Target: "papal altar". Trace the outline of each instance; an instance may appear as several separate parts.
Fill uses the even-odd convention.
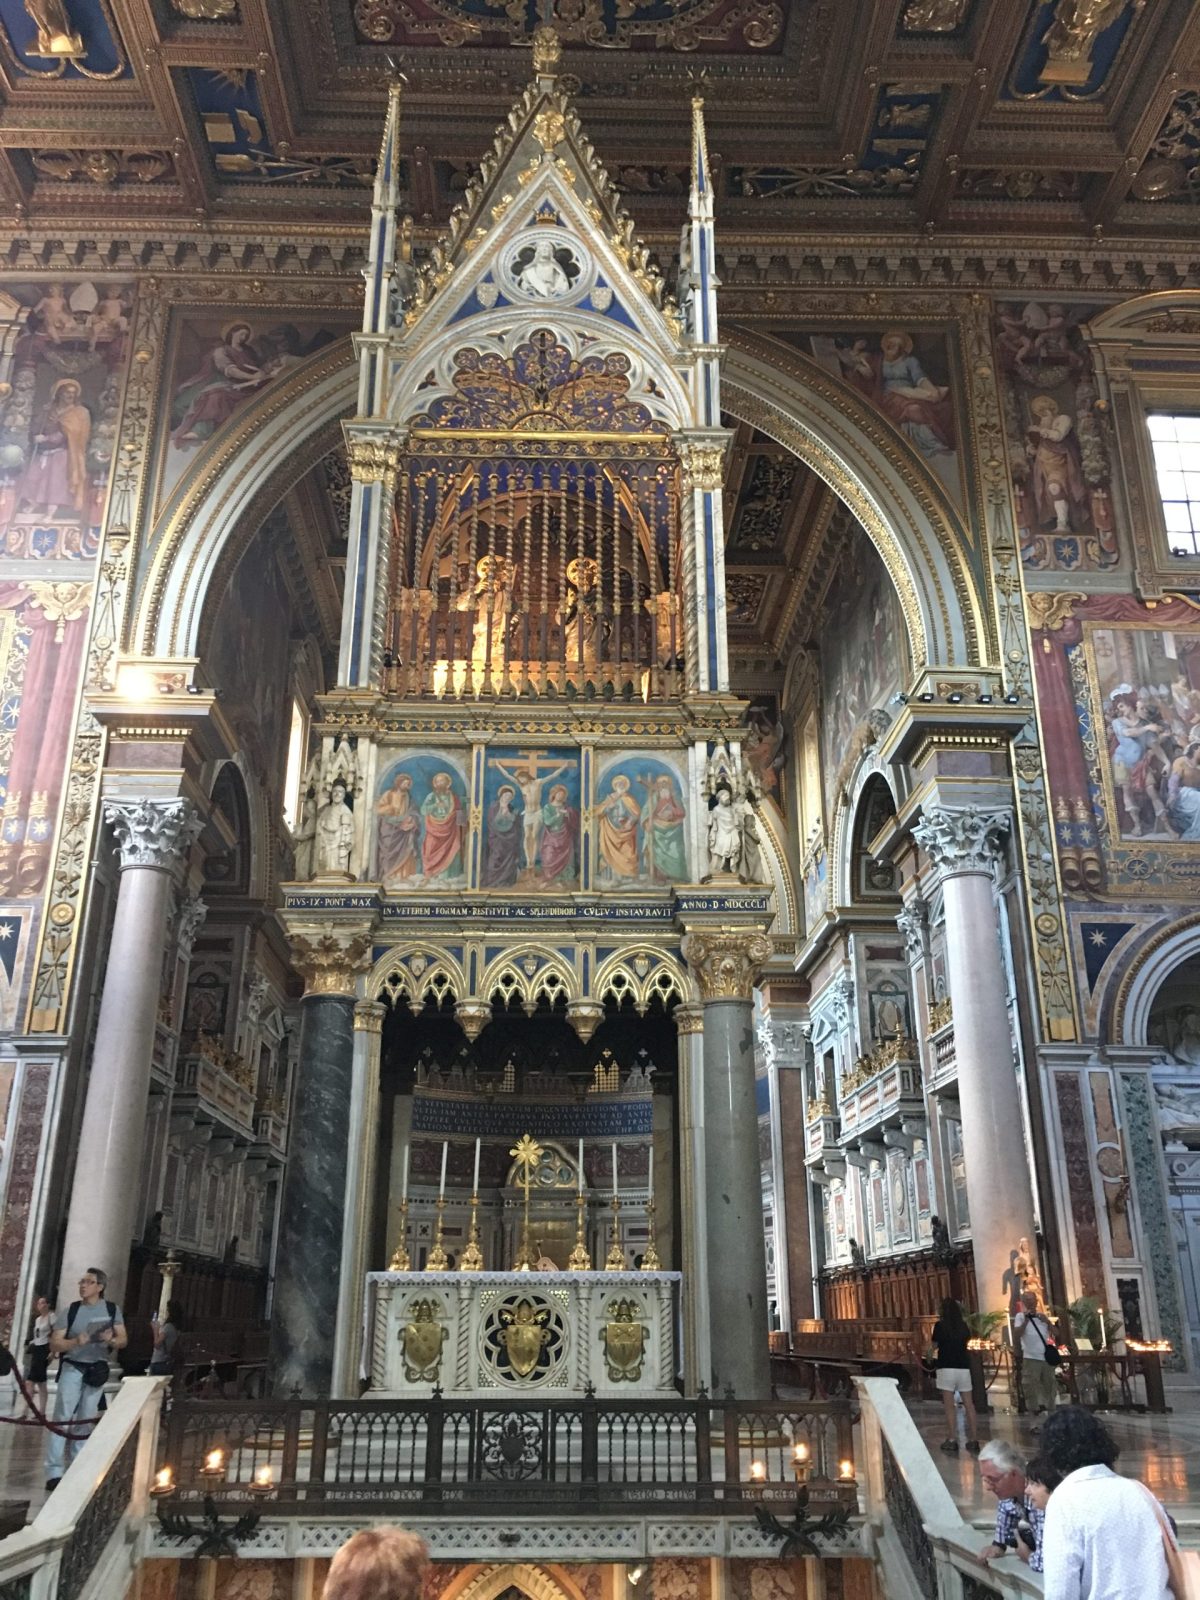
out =
[[[535,1391],[563,1398],[585,1394],[589,1386],[601,1397],[675,1394],[675,1323],[680,1273],[633,1271],[551,1272],[390,1272],[369,1272],[366,1285],[365,1372],[371,1395],[428,1397],[437,1386],[445,1396],[482,1396]]]

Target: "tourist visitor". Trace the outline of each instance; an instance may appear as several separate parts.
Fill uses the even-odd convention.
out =
[[[1146,1487],[1113,1471],[1119,1448],[1109,1431],[1086,1409],[1073,1405],[1055,1410],[1042,1429],[1042,1452],[1047,1465],[1063,1477],[1048,1499],[1043,1534],[1044,1600],[1168,1600],[1174,1595],[1180,1600],[1187,1593],[1178,1547],[1164,1511]]]
[[[1057,1402],[1057,1360],[1052,1363],[1048,1358],[1048,1349],[1058,1353],[1050,1320],[1040,1309],[1037,1294],[1027,1290],[1021,1297],[1021,1310],[1013,1317],[1013,1334],[1019,1341],[1021,1353],[1021,1385],[1027,1413],[1041,1414],[1053,1409]]]
[[[153,1347],[148,1368],[148,1376],[171,1377],[178,1369],[178,1358],[182,1351],[180,1336],[182,1329],[183,1310],[179,1301],[173,1299],[168,1302],[166,1319],[160,1320],[156,1312],[152,1322]]]
[[[1061,1481],[1061,1475],[1043,1454],[1028,1461],[1025,1471],[1026,1485],[1025,1495],[1032,1508],[1027,1519],[1019,1520],[1016,1527],[1017,1539],[1015,1552],[1033,1571],[1043,1571],[1043,1542],[1045,1509],[1051,1495]]]
[[[421,1600],[429,1563],[427,1547],[422,1539],[397,1527],[383,1526],[358,1531],[334,1555],[323,1591],[322,1600]]]
[[[956,1397],[961,1399],[967,1427],[966,1449],[978,1455],[980,1449],[969,1365],[968,1346],[970,1332],[959,1301],[948,1297],[942,1301],[938,1320],[932,1332],[931,1341],[936,1350],[935,1367],[935,1384],[942,1397],[948,1433],[940,1448],[952,1454],[958,1452]]]
[[[26,1360],[25,1380],[33,1395],[37,1410],[44,1415],[46,1411],[48,1394],[47,1386],[50,1351],[50,1340],[53,1327],[53,1311],[47,1297],[39,1294],[35,1301],[33,1325],[31,1335],[25,1346]],[[32,1414],[32,1409],[26,1401],[26,1414]]]
[[[998,1503],[992,1540],[980,1551],[980,1560],[987,1562],[1012,1553],[1015,1547],[1018,1523],[1024,1519],[1033,1524],[1032,1512],[1037,1508],[1026,1494],[1025,1460],[1008,1441],[993,1439],[983,1446],[979,1456],[980,1472],[983,1484],[996,1498]]]
[[[51,1433],[46,1452],[46,1488],[51,1491],[61,1479],[65,1466],[77,1455],[89,1432],[83,1425],[97,1417],[103,1389],[109,1375],[109,1358],[127,1344],[127,1335],[120,1307],[104,1298],[108,1275],[98,1268],[88,1268],[79,1281],[80,1298],[55,1316],[50,1342],[51,1350],[62,1357],[58,1373],[54,1423],[72,1429],[71,1438],[60,1432]]]

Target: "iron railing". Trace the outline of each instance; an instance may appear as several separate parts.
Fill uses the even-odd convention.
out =
[[[422,1401],[291,1399],[253,1403],[180,1399],[171,1408],[160,1462],[172,1470],[177,1500],[242,1501],[256,1493],[269,1498],[271,1516],[332,1511],[351,1505],[363,1514],[379,1514],[416,1501],[423,1514],[460,1513],[465,1509],[568,1509],[577,1514],[643,1506],[666,1514],[766,1500],[790,1502],[803,1478],[814,1500],[857,1503],[850,1403],[846,1400],[757,1404],[702,1399],[615,1403],[609,1400],[465,1400],[433,1397]]]

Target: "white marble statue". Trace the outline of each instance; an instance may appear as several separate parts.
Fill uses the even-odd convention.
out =
[[[708,847],[710,871],[715,874],[735,875],[742,853],[742,820],[736,807],[732,790],[724,785],[715,794],[711,805],[708,832]]]
[[[319,809],[316,820],[315,863],[317,875],[349,875],[354,839],[354,813],[347,803],[347,787],[340,779],[332,784],[329,801]]]
[[[1158,1116],[1160,1129],[1164,1132],[1175,1131],[1187,1128],[1200,1128],[1200,1086],[1190,1090],[1181,1085],[1156,1083],[1154,1087],[1158,1103]]]
[[[543,239],[536,243],[532,257],[515,276],[516,285],[522,292],[535,298],[556,299],[564,296],[570,292],[570,281],[564,269],[555,256],[553,240]]]

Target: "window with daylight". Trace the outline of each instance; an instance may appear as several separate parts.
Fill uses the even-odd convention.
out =
[[[283,819],[290,832],[296,832],[302,810],[304,769],[308,730],[308,716],[303,702],[298,699],[293,701],[283,802]]]
[[[1200,556],[1200,414],[1160,414],[1148,414],[1147,422],[1152,444],[1168,543],[1173,555],[1183,557]]]

